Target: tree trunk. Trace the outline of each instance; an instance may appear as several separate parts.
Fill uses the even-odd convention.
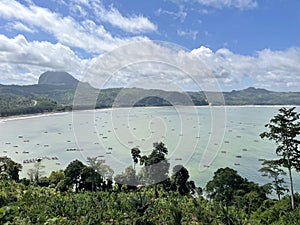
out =
[[[157,184],[154,185],[155,197],[156,199],[160,197],[159,196],[157,188],[158,188],[157,185]]]
[[[288,158],[288,170],[290,182],[290,187],[291,201],[291,205],[293,211],[295,209],[294,194],[293,185],[293,181],[292,176],[290,162]]]

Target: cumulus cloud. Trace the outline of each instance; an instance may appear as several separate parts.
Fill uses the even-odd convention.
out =
[[[220,82],[229,85],[240,83],[244,79],[251,79],[256,87],[262,87],[272,89],[276,88],[281,89],[293,88],[295,90],[299,88],[300,76],[300,48],[290,48],[284,51],[273,51],[266,49],[257,52],[255,56],[250,56],[235,54],[226,48],[220,49],[215,52],[208,48],[201,46],[201,47],[192,51],[192,53],[196,54],[209,68],[213,72],[214,76],[218,78]]]
[[[0,65],[1,83],[8,83],[27,84],[36,83],[39,75],[46,70],[64,70],[97,87],[134,86],[178,90],[217,90],[219,85],[227,90],[240,85],[246,80],[251,82],[247,85],[275,90],[290,90],[299,91],[300,75],[300,48],[292,48],[282,51],[274,51],[267,49],[258,52],[252,56],[236,54],[226,48],[219,49],[215,51],[203,46],[189,52],[171,44],[150,41],[133,43],[97,57],[89,59],[83,59],[77,56],[75,52],[67,46],[60,43],[55,44],[45,41],[28,41],[22,34],[9,39],[6,35],[0,35]],[[87,74],[91,76],[82,77]]]
[[[171,88],[177,87],[177,90],[197,90],[218,89],[217,84],[217,80],[211,74],[206,65],[201,62],[197,56],[175,45],[169,43],[161,42],[147,41],[134,43],[119,48],[94,60],[85,81],[90,82],[93,86],[102,88],[104,84],[109,87],[110,85],[115,86],[134,86],[150,88],[158,87],[167,90]]]
[[[38,41],[28,42],[23,35],[19,35],[11,39],[3,35],[0,35],[0,48],[1,82],[8,83],[15,83],[22,84],[35,83],[39,75],[46,70],[62,70],[70,72],[74,75],[82,75],[88,65],[88,60],[79,58],[70,48],[59,43],[55,44],[44,41],[40,42]]]
[[[16,19],[32,26],[43,30],[51,34],[61,43],[73,47],[77,47],[93,53],[100,53],[104,51],[108,51],[132,41],[147,40],[147,37],[136,37],[124,38],[114,37],[107,31],[103,25],[96,24],[94,21],[88,19],[81,22],[75,21],[72,17],[68,16],[64,17],[57,13],[53,12],[48,9],[36,6],[37,5],[30,5],[27,7],[16,1],[10,0],[4,0],[0,2],[0,17],[7,19]]]

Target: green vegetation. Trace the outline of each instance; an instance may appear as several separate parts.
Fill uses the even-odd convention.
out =
[[[54,101],[45,97],[39,96],[30,95],[24,96],[20,96],[9,94],[0,94],[0,117],[24,114],[42,113],[45,112],[63,111],[67,109],[66,108],[59,105]]]
[[[240,176],[237,171],[227,167],[218,169],[212,178],[203,189],[195,185],[193,181],[189,180],[189,172],[183,165],[176,165],[170,177],[170,165],[167,159],[168,150],[163,143],[154,143],[152,152],[148,155],[141,155],[141,150],[137,148],[131,149],[133,165],[126,168],[124,172],[113,176],[114,172],[101,158],[87,158],[86,164],[77,160],[72,161],[64,170],[54,171],[47,177],[43,176],[43,167],[40,161],[36,162],[34,168],[28,172],[29,179],[24,178],[20,180],[18,175],[23,166],[6,157],[0,157],[0,224],[126,224],[170,224],[254,225],[258,224],[273,225],[298,225],[300,218],[300,194],[293,192],[291,169],[295,169],[299,173],[299,137],[300,131],[299,114],[292,109],[281,108],[276,116],[266,126],[271,131],[262,133],[261,137],[276,141],[277,145],[276,153],[281,157],[277,160],[264,161],[260,171],[267,174],[272,180],[271,184],[260,185]],[[285,172],[287,168],[290,181],[290,195],[283,196],[285,192],[284,181],[281,177]],[[278,196],[278,200],[267,197],[273,190]],[[138,163],[141,167],[139,171],[135,170]]]
[[[300,124],[299,117],[300,119],[300,114],[295,111],[295,107],[288,109],[284,107],[279,109],[279,113],[272,118],[269,123],[264,126],[269,128],[269,132],[265,132],[260,135],[263,139],[264,138],[275,141],[277,145],[276,154],[281,157],[277,160],[274,160],[273,163],[274,164],[288,169],[288,174],[290,181],[290,187],[291,201],[292,209],[295,209],[294,195],[294,191],[292,173],[292,169],[295,168],[299,173],[300,169],[300,152],[298,148],[300,143],[299,139],[300,131]]]
[[[112,88],[100,90],[92,87],[87,83],[80,82],[69,74],[65,72],[46,72],[40,76],[39,83],[35,85],[20,86],[16,85],[0,85],[0,116],[4,116],[21,114],[58,111],[75,109],[86,109],[133,106],[139,107],[146,106],[197,105],[195,106],[211,104],[216,105],[224,104],[220,99],[220,93],[215,92],[186,92],[166,91],[154,89],[130,88]],[[221,93],[224,97],[225,105],[280,105],[285,104],[296,105],[300,105],[300,92],[274,92],[263,89],[258,89],[250,87],[244,90]],[[78,84],[80,88],[80,100],[77,102],[73,102]],[[37,100],[38,105],[34,105]],[[209,101],[206,95],[209,95]]]

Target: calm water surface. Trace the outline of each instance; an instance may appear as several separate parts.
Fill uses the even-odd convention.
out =
[[[23,165],[21,176],[25,177],[29,168],[34,167],[31,161],[37,158],[43,158],[42,162],[45,167],[45,176],[54,170],[64,169],[68,163],[75,159],[85,161],[87,157],[102,157],[118,174],[131,164],[130,149],[137,146],[142,150],[142,154],[147,154],[151,152],[153,142],[164,141],[169,151],[169,160],[172,167],[176,164],[183,164],[189,169],[191,177],[199,185],[203,187],[213,175],[217,168],[228,166],[236,170],[243,176],[255,182],[262,184],[271,181],[266,177],[262,176],[258,171],[263,159],[275,159],[275,145],[269,141],[260,139],[259,134],[267,130],[264,126],[278,111],[279,107],[260,107],[249,106],[245,107],[173,107],[147,108],[132,108],[110,109],[91,111],[83,111],[9,119],[0,120],[0,154],[8,156]],[[300,191],[300,173],[294,175],[296,191]]]

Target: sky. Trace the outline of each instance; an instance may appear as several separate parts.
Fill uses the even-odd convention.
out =
[[[0,83],[25,85],[37,83],[40,74],[49,70],[65,71],[80,79],[84,79],[85,74],[96,64],[105,64],[101,60],[110,60],[109,56],[117,56],[122,62],[118,71],[113,71],[109,81],[103,81],[102,87],[150,85],[148,86],[162,88],[173,85],[185,90],[196,90],[198,85],[205,89],[205,84],[213,80],[222,91],[240,90],[251,86],[277,91],[300,91],[300,0],[153,0],[149,1],[141,0],[114,1],[102,0],[0,0]],[[191,55],[196,56],[202,67],[209,71],[209,78],[201,70],[190,70],[186,68],[194,68],[195,61],[190,59]],[[154,57],[158,59],[154,62],[149,63]],[[168,58],[177,59],[170,62]],[[104,72],[97,75],[103,76]]]

